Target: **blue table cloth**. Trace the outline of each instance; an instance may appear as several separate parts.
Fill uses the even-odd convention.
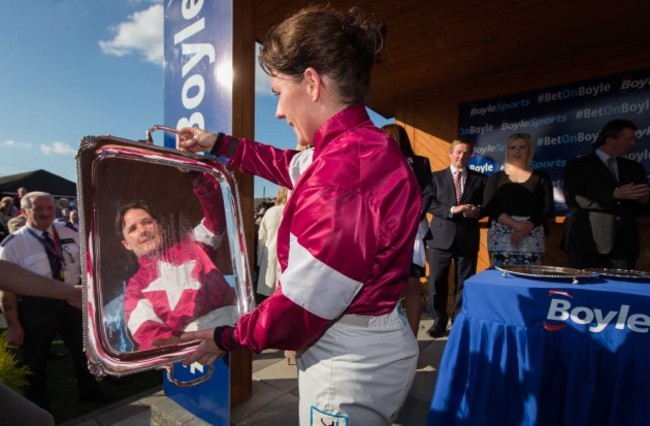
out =
[[[428,420],[428,426],[466,425],[650,425],[650,283],[644,282],[591,278],[574,285],[567,280],[547,280],[522,278],[487,269],[466,281],[461,312],[455,320],[440,365]]]

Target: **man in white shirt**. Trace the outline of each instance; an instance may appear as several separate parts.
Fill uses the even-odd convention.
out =
[[[9,342],[19,347],[19,357],[24,364],[28,365],[33,374],[29,375],[26,397],[44,409],[50,410],[46,379],[47,358],[52,341],[57,334],[61,336],[71,355],[76,375],[80,401],[105,401],[109,398],[99,390],[96,380],[87,369],[87,360],[83,352],[81,311],[60,300],[28,296],[17,297],[14,293],[3,292],[1,303],[8,325],[7,335]],[[50,194],[43,192],[30,192],[21,199],[21,210],[26,219],[26,225],[0,242],[0,259],[9,261],[39,275],[74,285],[80,283],[80,265],[78,231],[61,223],[54,223],[55,213],[54,199]]]
[[[0,290],[20,293],[26,295],[55,298],[63,300],[80,309],[82,305],[82,294],[79,286],[66,285],[62,283],[58,285],[53,280],[32,273],[8,261],[0,260]],[[55,424],[52,415],[29,401],[4,384],[0,383],[0,425],[38,425],[47,426]]]

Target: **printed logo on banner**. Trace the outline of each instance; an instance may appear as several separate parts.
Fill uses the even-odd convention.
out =
[[[189,366],[185,366],[180,363],[172,364],[171,381],[167,374],[163,375],[163,386],[165,395],[199,418],[213,425],[225,426],[230,424],[229,404],[230,400],[230,384],[229,353],[225,356],[216,360],[213,364],[206,366],[195,363]]]
[[[164,124],[175,127],[195,126],[214,131],[231,132],[232,124],[232,79],[233,25],[233,1],[205,1],[188,2],[170,1],[165,3],[164,40],[165,59],[164,72]],[[181,386],[169,381],[166,376],[163,381],[165,394],[192,414],[213,425],[230,425],[229,403],[230,399],[230,369],[227,356],[218,360],[208,368],[195,364],[187,368],[178,363],[173,366],[173,379],[185,384]],[[168,133],[165,137],[165,146],[175,147],[175,137]],[[200,378],[208,379],[201,382]]]
[[[165,53],[164,86],[165,97],[164,116],[165,124],[178,128],[193,126],[215,131],[230,133],[232,125],[232,28],[233,14],[231,1],[218,1],[214,2],[168,2],[165,8],[165,36],[164,45]],[[166,134],[164,146],[175,147],[175,135]]]
[[[515,133],[529,133],[535,144],[535,154],[531,167],[548,173],[554,187],[556,214],[566,214],[567,210],[562,192],[564,168],[567,161],[590,153],[600,130],[608,121],[618,118],[628,119],[634,122],[638,129],[636,133],[637,143],[627,157],[643,164],[646,171],[650,171],[650,153],[646,142],[650,141],[650,70],[646,69],[585,81],[577,82],[520,93],[465,103],[459,106],[459,135],[475,144],[475,156],[469,164],[473,169],[488,174],[501,170],[505,155],[505,144],[509,136]]]
[[[193,381],[200,381],[206,379],[208,374],[212,375],[212,370],[207,366],[205,366],[197,362],[195,362],[188,366],[179,363],[175,364],[176,369],[175,370],[176,378],[182,381],[188,382]]]
[[[628,330],[638,333],[648,333],[650,326],[650,316],[642,313],[633,313],[632,305],[622,304],[618,309],[608,310],[594,307],[582,306],[575,303],[573,295],[567,291],[555,290],[549,290],[550,303],[546,319],[543,324],[546,331],[555,332],[563,329],[571,323],[581,326],[587,326],[588,332],[599,333],[608,328],[613,328],[617,330]]]
[[[488,157],[483,157],[479,155],[474,154],[468,162],[467,167],[475,171],[486,174],[490,174],[496,171],[497,166],[495,162]]]
[[[643,90],[648,87],[650,87],[650,77],[648,77],[637,79],[630,78],[624,77],[621,83],[621,91],[632,90]]]

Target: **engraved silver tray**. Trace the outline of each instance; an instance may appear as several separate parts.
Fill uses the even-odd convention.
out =
[[[589,268],[588,271],[599,275],[604,277],[613,278],[625,279],[640,280],[650,280],[650,273],[642,271],[634,270],[620,269],[598,268]]]
[[[598,274],[594,272],[580,269],[541,265],[504,265],[502,266],[495,266],[496,269],[503,272],[503,276],[507,276],[509,274],[530,278],[551,279],[571,279],[573,284],[578,283],[580,278],[591,278],[597,276]]]

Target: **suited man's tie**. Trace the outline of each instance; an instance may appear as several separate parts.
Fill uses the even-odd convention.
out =
[[[53,278],[58,280],[62,280],[62,265],[61,261],[60,256],[57,255],[57,251],[56,246],[54,242],[47,231],[42,233],[42,241],[46,247],[46,251],[51,269]]]
[[[461,196],[462,196],[461,189],[461,176],[462,174],[460,170],[457,170],[454,174],[454,184],[455,196],[457,205],[460,204]]]
[[[612,174],[617,182],[618,182],[618,176],[616,166],[616,162],[615,158],[611,157],[609,159],[608,157],[607,164],[609,169]]]

